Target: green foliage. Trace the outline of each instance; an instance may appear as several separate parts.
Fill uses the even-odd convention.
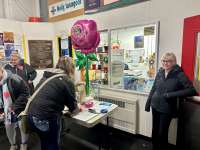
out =
[[[85,85],[86,90],[86,94],[88,97],[90,92],[89,81],[89,71],[90,65],[91,65],[93,61],[98,61],[98,60],[95,54],[93,53],[85,54],[87,55],[80,53],[82,52],[76,52],[77,61],[76,62],[76,67],[78,67],[80,71],[82,68],[85,68],[86,72],[85,71],[85,75],[86,87]]]
[[[86,59],[81,59],[83,60],[79,60],[77,64],[78,64],[79,70],[80,70],[85,67],[86,63]]]
[[[78,59],[79,60],[85,59],[85,55],[78,51],[77,53],[76,51],[76,56]]]
[[[103,60],[107,65],[108,61],[108,56],[105,56],[103,59]]]
[[[98,61],[98,60],[95,54],[93,53],[89,53],[87,56],[89,60],[94,61]]]
[[[92,63],[92,61],[88,61],[88,67],[89,69]]]
[[[86,67],[86,62],[88,57],[88,68],[90,68],[90,66],[92,63],[92,61],[98,61],[98,60],[95,54],[93,53],[91,53],[87,54],[87,56],[84,54],[80,52],[76,52],[77,61],[76,62],[76,67],[80,68],[78,69],[80,70],[85,67]]]

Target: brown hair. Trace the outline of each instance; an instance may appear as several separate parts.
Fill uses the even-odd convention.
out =
[[[74,71],[75,67],[73,63],[73,61],[71,57],[67,57],[64,56],[60,57],[56,66],[56,68],[63,70],[65,73],[71,77],[74,75]]]

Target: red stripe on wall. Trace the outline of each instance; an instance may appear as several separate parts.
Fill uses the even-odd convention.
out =
[[[200,15],[196,16],[195,16],[187,18],[184,19],[183,39],[182,48],[182,60],[181,65],[184,71],[191,81],[195,80],[194,79],[195,63],[196,55],[197,37],[198,32],[200,32]]]

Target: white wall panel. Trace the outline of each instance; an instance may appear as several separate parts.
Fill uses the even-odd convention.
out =
[[[22,33],[22,26],[21,25],[22,23],[17,21],[6,19],[0,19],[0,29],[1,33],[3,31],[8,31],[16,33]]]

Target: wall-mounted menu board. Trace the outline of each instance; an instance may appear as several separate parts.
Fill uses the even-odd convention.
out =
[[[29,51],[30,59],[30,63],[32,67],[33,65],[33,67],[38,69],[51,68],[53,67],[53,62],[52,45],[52,41],[50,40],[28,40]]]

